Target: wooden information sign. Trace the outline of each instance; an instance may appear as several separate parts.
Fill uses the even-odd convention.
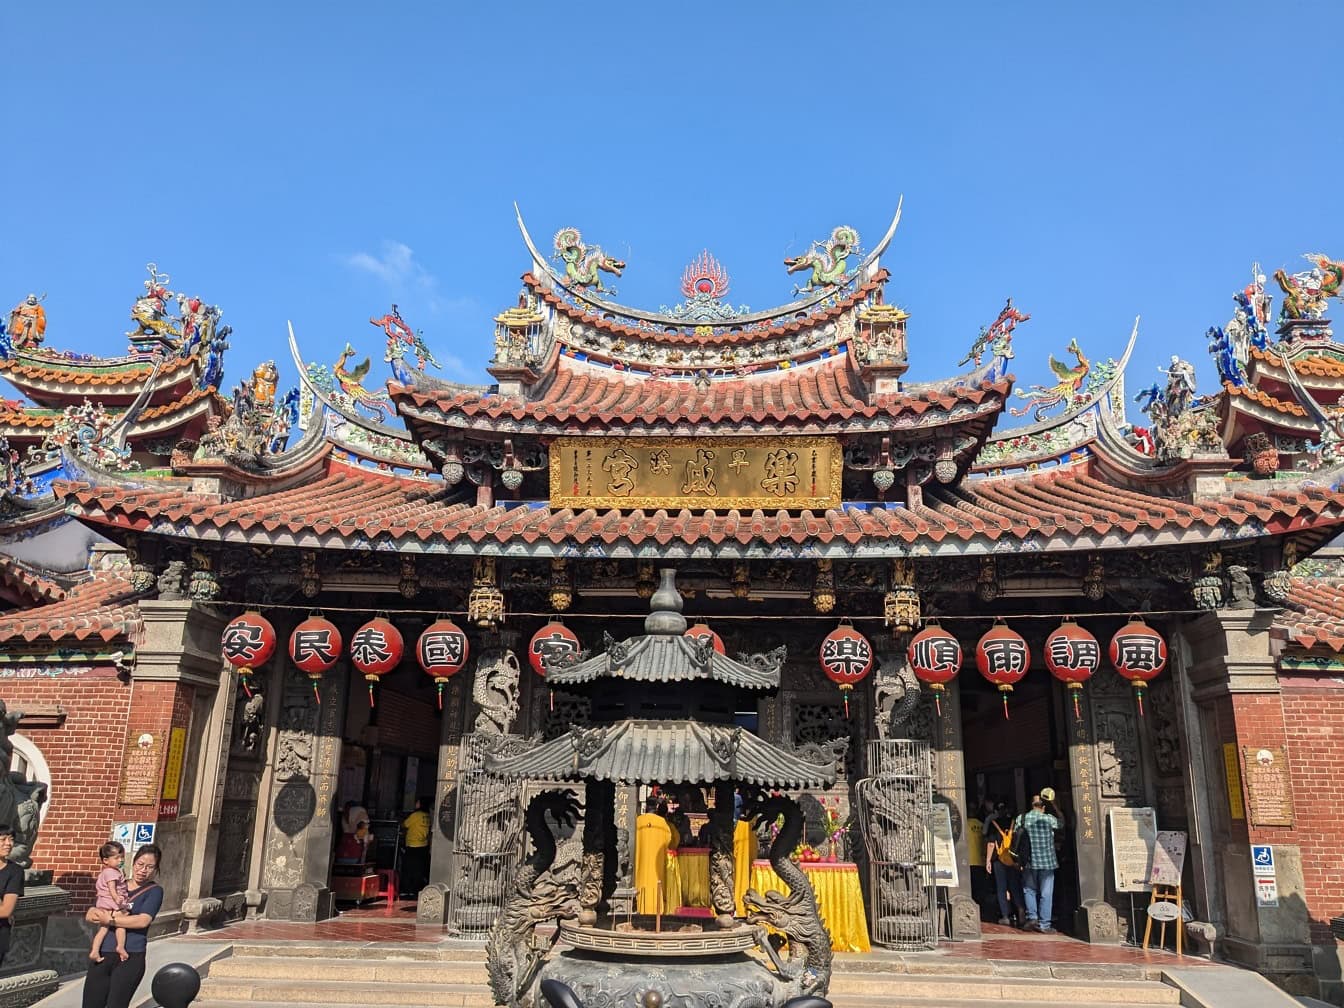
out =
[[[161,734],[132,731],[128,733],[118,797],[118,802],[123,805],[158,805],[160,785],[160,770],[162,765],[163,741]]]
[[[1114,807],[1109,810],[1114,881],[1116,891],[1128,892],[1149,891],[1157,833],[1155,810],[1150,807],[1138,808]]]
[[[1243,750],[1246,786],[1250,811],[1251,824],[1257,826],[1293,826],[1294,812],[1287,753],[1283,748],[1265,748],[1245,746]]]
[[[775,437],[730,438],[661,438],[559,437],[549,446],[551,508],[746,509],[822,510],[841,507],[842,446],[836,437]]]

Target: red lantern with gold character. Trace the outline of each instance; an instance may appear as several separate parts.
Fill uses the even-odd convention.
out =
[[[240,684],[248,697],[252,696],[250,686],[253,670],[268,661],[273,654],[277,643],[276,633],[271,623],[255,611],[247,611],[234,619],[225,628],[221,637],[222,654],[226,661],[238,670]]]
[[[342,638],[336,626],[323,617],[315,615],[308,618],[296,626],[289,639],[289,655],[292,662],[310,678],[316,700],[321,703],[318,683],[324,674],[335,665],[341,652]]]
[[[698,641],[708,640],[712,645],[714,651],[720,654],[727,654],[721,637],[705,623],[701,622],[690,626],[684,633],[685,637]]]
[[[1067,686],[1072,697],[1076,720],[1081,718],[1079,698],[1083,685],[1097,672],[1101,664],[1100,644],[1092,634],[1074,622],[1067,620],[1046,638],[1044,659],[1046,666],[1052,675]]]
[[[577,657],[581,651],[581,645],[575,633],[558,620],[552,620],[538,630],[533,636],[529,644],[528,653],[529,664],[537,674],[546,678],[546,663],[567,659],[571,656]],[[550,708],[554,709],[553,693],[548,689]]]
[[[838,684],[844,698],[845,714],[849,717],[848,700],[849,692],[871,672],[874,662],[874,652],[871,643],[851,626],[843,623],[824,638],[819,653],[821,667],[827,677]]]
[[[1164,670],[1168,659],[1168,649],[1164,638],[1136,615],[1112,637],[1109,649],[1110,660],[1117,672],[1134,686],[1140,716],[1144,716],[1143,697],[1146,685]]]
[[[1025,676],[1030,666],[1030,652],[1025,640],[1000,619],[996,619],[994,625],[978,642],[976,650],[976,661],[978,670],[983,677],[997,686],[1002,695],[1005,720],[1009,717],[1008,698],[1015,684]]]
[[[389,673],[399,665],[404,655],[404,642],[401,634],[393,624],[383,617],[377,617],[363,625],[352,636],[350,646],[351,662],[363,675],[368,684],[370,708],[374,706],[374,686],[382,675]]]
[[[448,680],[465,666],[469,653],[468,635],[450,620],[442,617],[425,629],[418,639],[416,649],[417,660],[423,670],[435,680],[439,710],[443,707],[443,692]]]
[[[963,658],[963,650],[957,638],[934,622],[912,637],[907,652],[907,659],[917,678],[934,692],[937,714],[941,716],[941,695],[945,690],[945,686],[958,674]]]

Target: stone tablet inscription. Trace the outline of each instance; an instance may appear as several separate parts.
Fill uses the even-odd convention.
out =
[[[1243,746],[1245,780],[1252,826],[1292,826],[1294,822],[1294,811],[1286,749]]]

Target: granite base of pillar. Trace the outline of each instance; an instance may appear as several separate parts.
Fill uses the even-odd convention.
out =
[[[53,970],[39,970],[0,978],[0,1008],[26,1008],[41,1001],[56,991],[58,986],[58,974]]]
[[[0,976],[5,978],[42,972],[56,968],[55,963],[47,961],[49,957],[45,954],[50,940],[49,925],[52,919],[69,911],[72,897],[68,891],[51,884],[25,885],[25,895],[18,899],[10,921],[12,925],[10,946]],[[87,966],[88,943],[92,936],[90,929],[83,943],[84,962]],[[33,1003],[31,1001],[16,1001],[0,1000],[0,1005]]]
[[[447,922],[448,886],[443,883],[430,883],[418,893],[416,919],[417,924],[441,926]]]
[[[291,889],[273,889],[269,891],[266,906],[265,917],[270,920],[315,923],[335,916],[334,894],[329,887],[304,884]]]
[[[1074,932],[1079,939],[1094,944],[1120,944],[1121,938],[1118,914],[1113,906],[1102,900],[1087,900],[1075,911]]]
[[[188,899],[183,902],[182,911],[190,932],[218,927],[224,923],[224,902],[219,898],[209,897],[200,899]]]
[[[981,936],[981,909],[978,903],[966,894],[958,894],[951,897],[950,904],[951,936],[954,941],[980,940]]]
[[[1235,964],[1244,966],[1261,974],[1289,994],[1296,996],[1317,996],[1321,985],[1315,969],[1313,949],[1308,944],[1251,942],[1244,939],[1228,936],[1221,941],[1219,950],[1224,958]]]

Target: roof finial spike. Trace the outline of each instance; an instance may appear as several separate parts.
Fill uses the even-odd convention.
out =
[[[687,622],[681,611],[683,607],[683,599],[676,585],[676,568],[666,567],[660,570],[660,584],[650,600],[651,610],[645,621],[645,634],[650,635],[683,635],[687,627]]]

